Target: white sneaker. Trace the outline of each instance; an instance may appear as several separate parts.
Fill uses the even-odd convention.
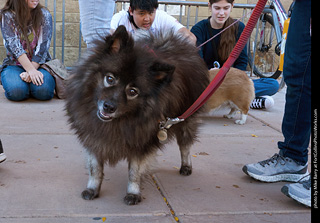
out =
[[[272,97],[270,96],[260,96],[262,97],[257,97],[251,102],[250,107],[250,108],[255,109],[269,109],[273,107],[274,105],[274,101]]]

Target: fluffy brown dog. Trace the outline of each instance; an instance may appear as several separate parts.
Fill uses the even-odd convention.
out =
[[[221,85],[220,86],[206,103],[208,110],[212,110],[217,108],[224,104],[228,104],[231,109],[230,113],[223,116],[230,119],[234,117],[237,111],[240,110],[241,112],[241,119],[234,122],[241,125],[245,124],[250,106],[251,101],[253,100],[255,96],[254,87],[253,83],[244,71],[234,68],[230,68],[230,69]],[[210,81],[218,74],[219,69],[213,69],[209,71],[209,75]]]
[[[171,33],[155,37],[146,35],[135,40],[129,35],[124,27],[120,26],[112,35],[96,42],[96,46],[88,54],[73,70],[73,75],[68,85],[68,94],[66,107],[71,125],[87,152],[87,160],[89,172],[89,178],[87,187],[82,193],[83,199],[90,200],[98,197],[103,177],[104,162],[114,167],[120,160],[127,160],[129,164],[129,180],[124,200],[126,204],[133,205],[141,202],[140,184],[142,175],[147,171],[148,167],[154,160],[156,152],[163,147],[157,136],[159,129],[159,121],[164,121],[167,117],[174,118],[186,111],[205,89],[209,82],[207,68],[198,53],[198,49],[184,37],[175,35]],[[190,175],[192,171],[190,149],[196,138],[197,128],[196,113],[184,121],[171,127],[167,132],[169,141],[175,137],[179,146],[181,154],[181,162],[180,175]]]

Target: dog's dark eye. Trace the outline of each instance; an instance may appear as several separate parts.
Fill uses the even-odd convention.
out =
[[[106,74],[104,78],[104,84],[107,88],[108,87],[112,86],[116,84],[116,80],[115,77],[111,74]]]
[[[139,92],[140,91],[136,88],[132,87],[128,88],[127,87],[126,93],[129,99],[132,99],[138,96]]]
[[[107,77],[107,82],[110,84],[114,84],[114,81],[115,83],[114,77],[108,76]]]

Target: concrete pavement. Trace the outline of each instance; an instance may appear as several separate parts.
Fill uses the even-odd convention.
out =
[[[143,202],[135,206],[126,206],[122,200],[125,195],[127,180],[127,165],[124,161],[113,168],[106,166],[100,197],[92,201],[85,201],[79,195],[86,186],[88,176],[84,160],[84,151],[74,134],[69,130],[62,100],[54,99],[48,102],[40,102],[32,99],[22,102],[11,102],[6,99],[2,87],[0,87],[0,136],[8,159],[0,165],[0,222],[13,223],[23,222],[29,223],[51,222],[56,223],[117,222],[156,222],[163,223],[176,222],[174,215],[181,222],[291,222],[311,222],[310,209],[299,204],[282,194],[280,189],[286,182],[272,183],[255,182],[241,171],[243,165],[263,160],[277,152],[277,141],[282,140],[281,123],[283,114],[285,89],[274,96],[275,107],[268,111],[258,110],[251,110],[245,126],[237,125],[221,116],[228,111],[221,109],[203,117],[199,140],[192,149],[193,175],[186,177],[179,175],[180,157],[176,142],[170,143],[163,152],[159,152],[158,163],[152,176],[147,176],[142,185]]]

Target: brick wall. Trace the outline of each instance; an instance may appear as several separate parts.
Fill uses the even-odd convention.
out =
[[[64,57],[65,55],[65,66],[72,66],[78,58],[79,46],[79,21],[80,21],[78,0],[65,0],[65,40],[64,44],[65,50]],[[62,0],[57,0],[56,7],[56,22],[56,58],[61,58],[61,53],[62,25]],[[209,15],[209,9],[206,7],[200,7],[198,14],[198,21],[207,18]],[[0,65],[5,55],[5,50],[3,44],[2,35],[0,35]],[[242,9],[233,9],[232,16],[234,18],[238,18],[242,16]],[[191,9],[190,26],[194,25],[195,12],[195,8],[193,7]],[[257,2],[257,0],[235,0],[235,3],[244,3],[253,4]],[[48,0],[48,8],[53,16],[54,7],[53,0]],[[286,10],[289,6],[293,0],[281,0]],[[0,9],[5,5],[6,0],[0,0]],[[82,40],[82,51],[84,51],[86,46]],[[182,20],[182,24],[186,25],[186,19],[185,16]],[[44,6],[45,4],[45,0],[39,0]],[[208,0],[197,0],[200,2],[208,2]],[[53,55],[52,46],[50,50],[52,56]],[[53,46],[53,39],[50,45]],[[120,9],[119,5],[116,9]]]

